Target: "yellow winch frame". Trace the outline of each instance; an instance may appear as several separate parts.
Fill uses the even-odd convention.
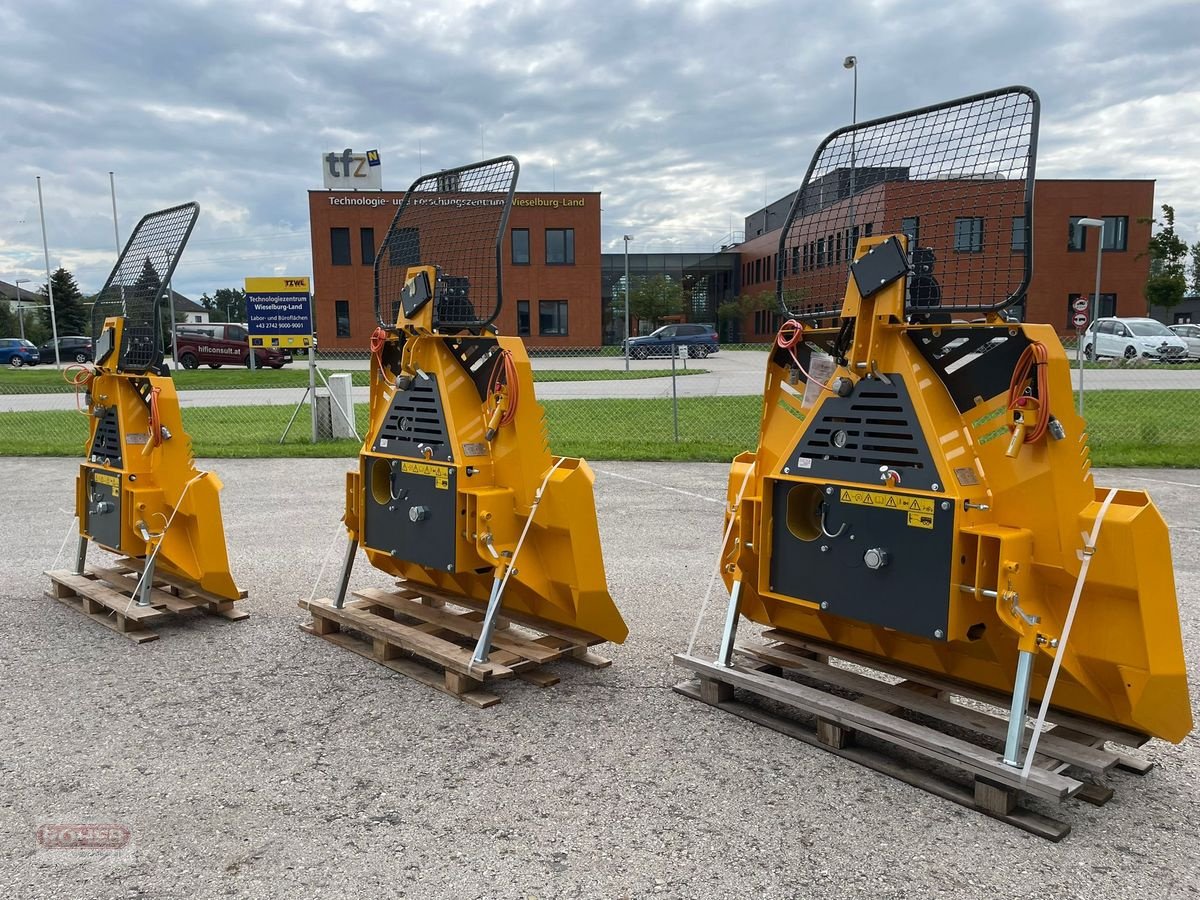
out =
[[[97,365],[87,391],[89,430],[85,460],[76,481],[76,508],[80,530],[76,570],[82,573],[88,540],[111,552],[143,561],[152,560],[154,567],[195,584],[205,591],[231,601],[244,597],[230,574],[219,499],[222,484],[216,475],[195,468],[190,438],[184,429],[174,382],[169,376],[121,371],[119,361],[125,322],[120,316],[105,319],[98,347]],[[148,596],[153,577],[143,579],[144,596]],[[102,348],[112,349],[101,359]]]
[[[804,332],[802,359],[776,347],[768,362],[759,446],[735,459],[729,476],[727,521],[734,519],[722,556],[723,576],[742,615],[760,623],[997,691],[1019,690],[1022,673],[1034,699],[1043,695],[1055,656],[1062,656],[1053,705],[1172,742],[1183,740],[1192,725],[1167,525],[1144,491],[1100,489],[1093,483],[1086,424],[1074,411],[1068,360],[1052,327],[1004,321],[993,314],[984,322],[928,324],[906,322],[904,278],[864,299],[850,278],[841,315],[855,321],[851,344],[834,349],[840,330],[827,328]],[[1040,346],[1045,358],[1044,392],[1030,390],[1010,409],[1009,379],[1024,348]],[[841,358],[829,379],[810,379],[797,368],[815,347]],[[1050,404],[1051,427],[1033,444],[1024,440],[1041,404]],[[971,341],[976,353],[949,355],[961,368],[951,373],[938,360],[959,340]],[[1061,645],[1073,594],[1081,589],[1068,643]],[[858,242],[856,260],[889,238],[878,235]],[[1090,568],[1078,586],[1085,558]]]
[[[394,329],[380,329],[371,365],[370,423],[357,468],[347,474],[345,522],[351,541],[336,605],[343,605],[354,550],[360,542],[372,566],[412,583],[488,603],[502,596],[501,607],[574,628],[608,641],[622,642],[629,632],[607,589],[594,503],[592,471],[584,460],[552,456],[549,450],[543,410],[535,398],[531,367],[522,340],[490,333],[435,333],[432,301],[410,316],[401,311]],[[408,289],[440,290],[436,266],[412,266],[407,271]],[[487,627],[476,655],[481,661],[487,651]]]

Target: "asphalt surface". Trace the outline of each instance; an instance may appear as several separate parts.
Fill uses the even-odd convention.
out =
[[[1103,809],[1073,802],[1057,811],[1075,830],[1057,846],[670,691],[683,674],[670,660],[688,641],[720,537],[724,465],[595,462],[597,503],[611,589],[632,630],[624,646],[603,648],[615,665],[598,671],[556,663],[562,682],[545,690],[519,682],[501,684],[503,704],[480,711],[298,630],[315,574],[333,546],[321,594],[332,590],[346,460],[220,460],[210,465],[225,480],[224,515],[234,574],[250,593],[245,622],[198,618],[161,628],[162,639],[139,647],[42,595],[44,576],[70,527],[74,461],[2,459],[7,514],[0,528],[3,702],[0,706],[0,897],[299,897],[542,898],[575,897],[1186,898],[1200,896],[1200,742],[1194,734],[1177,747],[1153,741],[1140,753],[1157,764],[1149,776],[1112,775],[1117,797]],[[1149,489],[1170,523],[1190,676],[1195,686],[1200,649],[1200,471],[1102,473],[1097,483]],[[33,834],[40,823],[123,823],[132,833],[131,847],[118,853],[39,851]],[[702,645],[712,647],[719,629],[720,603],[711,605]],[[388,583],[360,558],[354,585]]]
[[[595,381],[540,382],[537,387],[539,400],[603,398],[671,398],[673,381],[669,376],[627,380],[606,379],[605,372],[624,371],[624,359],[617,357],[536,357],[531,360],[535,369],[595,370]],[[682,373],[684,367],[705,369],[704,374],[692,374],[676,380],[674,389],[680,397],[740,396],[761,394],[767,355],[765,351],[723,350],[707,358],[675,362]],[[1200,369],[1092,369],[1084,371],[1084,390],[1122,389],[1139,390],[1200,389]],[[179,392],[181,406],[214,407],[261,405],[295,405],[305,393],[301,388],[185,390]],[[0,412],[75,409],[75,397],[70,393],[0,394]],[[630,361],[632,370],[670,370],[670,358],[656,358]],[[322,369],[327,375],[339,370],[366,369],[367,361],[322,361]],[[353,388],[355,402],[369,402],[369,387]],[[1078,371],[1072,370],[1072,387],[1078,387]],[[304,362],[299,360],[292,368],[303,367]]]

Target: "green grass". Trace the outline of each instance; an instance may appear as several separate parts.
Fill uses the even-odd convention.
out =
[[[239,389],[257,388],[305,388],[308,384],[307,367],[275,370],[261,369],[252,372],[240,366],[216,371],[208,369],[174,371],[173,379],[179,390]],[[70,393],[73,389],[64,379],[61,372],[45,368],[15,370],[4,366],[0,371],[0,395],[31,393]],[[629,380],[670,377],[672,373],[669,368],[625,371],[621,369],[583,370],[534,370],[534,382],[567,382]],[[369,371],[354,370],[350,372],[354,386],[369,386]],[[711,370],[700,368],[683,368],[681,364],[675,373],[680,376],[706,374]],[[327,377],[337,371],[330,369],[323,369]]]
[[[726,461],[754,445],[757,435],[761,397],[680,398],[679,402],[679,443],[675,442],[671,400],[663,399],[550,400],[544,402],[552,449],[557,453],[599,459]],[[1195,392],[1184,390],[1144,391],[1089,391],[1084,399],[1094,463],[1099,466],[1200,467],[1200,408]],[[289,406],[185,407],[183,417],[198,456],[227,457],[352,457],[359,448],[354,440],[313,444],[307,442],[311,427],[307,405],[301,410],[284,446],[277,443],[293,409]],[[88,420],[74,411],[0,413],[0,455],[82,456]],[[367,405],[359,404],[356,411],[360,434],[366,427]]]

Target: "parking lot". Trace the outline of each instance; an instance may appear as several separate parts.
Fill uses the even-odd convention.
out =
[[[339,524],[348,459],[220,460],[205,464],[224,479],[224,518],[234,575],[250,593],[245,622],[200,618],[161,628],[162,639],[139,647],[43,596],[45,577],[70,527],[75,460],[0,458],[8,509],[0,534],[5,652],[1,655],[0,764],[4,786],[0,895],[27,897],[409,896],[414,897],[991,897],[1182,898],[1200,895],[1200,742],[1194,734],[1177,747],[1152,741],[1140,754],[1158,764],[1148,776],[1113,775],[1116,798],[1102,809],[1074,802],[1058,811],[1075,829],[1057,846],[670,691],[683,676],[670,657],[687,644],[719,543],[726,467],[716,464],[594,462],[598,511],[611,592],[631,628],[625,645],[600,648],[615,664],[600,671],[556,663],[562,682],[546,689],[515,681],[501,685],[502,704],[480,711],[300,631],[305,599],[326,554],[335,568],[343,546]],[[1186,651],[1194,692],[1200,643],[1200,470],[1120,470],[1100,473],[1097,483],[1149,490],[1170,523]],[[119,853],[38,851],[33,832],[46,822],[112,822],[130,827],[131,847]],[[353,585],[387,585],[387,579],[360,558]],[[721,624],[715,606],[702,630],[710,652]],[[328,569],[318,597],[333,590]]]

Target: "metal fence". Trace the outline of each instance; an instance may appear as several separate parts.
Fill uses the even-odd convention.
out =
[[[556,453],[592,458],[726,460],[757,443],[767,345],[725,345],[707,358],[653,357],[626,362],[618,348],[531,349],[537,396],[545,410],[551,446]],[[185,423],[198,456],[353,455],[359,444],[352,438],[312,442],[311,406],[302,400],[309,380],[306,361],[302,356],[283,368],[249,371],[238,366],[175,372]],[[1094,461],[1099,465],[1153,465],[1200,466],[1200,359],[1183,364],[1118,361],[1084,363],[1084,404]],[[74,390],[52,366],[0,370],[0,455],[81,455],[88,421],[79,414]],[[321,375],[348,374],[352,384],[355,425],[360,436],[367,425],[368,355],[364,353],[321,354],[318,360]],[[320,399],[326,422],[339,416],[337,405]],[[328,395],[322,378],[318,379],[318,396]]]

